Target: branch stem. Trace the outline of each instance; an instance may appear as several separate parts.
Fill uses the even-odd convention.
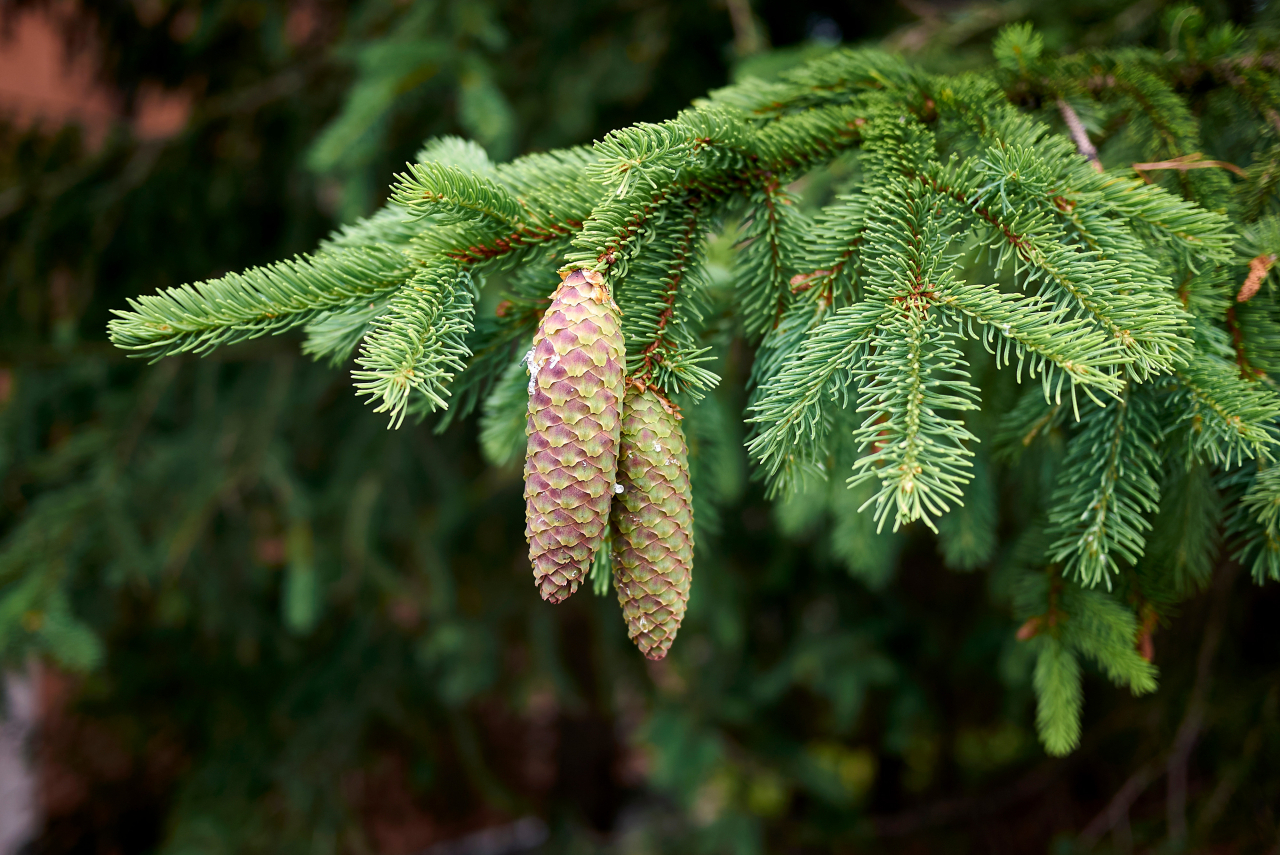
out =
[[[1056,103],[1058,108],[1072,138],[1075,143],[1080,154],[1086,158],[1097,172],[1102,173],[1104,169],[1100,161],[1098,153],[1077,113],[1064,98],[1058,97]]]

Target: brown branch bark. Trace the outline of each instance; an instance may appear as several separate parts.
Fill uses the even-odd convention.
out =
[[[1041,765],[1022,778],[1005,788],[971,797],[946,799],[891,815],[872,818],[875,834],[879,837],[901,837],[915,834],[927,828],[947,824],[969,816],[996,813],[1034,796],[1054,783],[1066,769],[1067,764],[1060,760],[1052,760]]]
[[[1150,177],[1146,175],[1146,171],[1169,170],[1176,170],[1184,173],[1188,170],[1206,168],[1224,168],[1243,178],[1248,178],[1247,172],[1239,166],[1224,161],[1212,160],[1204,160],[1200,153],[1196,152],[1191,154],[1156,162],[1133,163],[1132,167],[1146,183],[1151,183]]]
[[[1156,778],[1156,763],[1146,763],[1131,775],[1114,795],[1104,810],[1095,817],[1081,833],[1080,842],[1086,847],[1092,847],[1108,832],[1127,821],[1129,811],[1133,804]]]
[[[1080,154],[1086,158],[1097,172],[1102,172],[1103,168],[1096,149],[1089,137],[1078,115],[1065,99],[1059,97],[1056,103],[1071,136]]]

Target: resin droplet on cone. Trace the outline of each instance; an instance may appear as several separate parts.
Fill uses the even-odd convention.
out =
[[[557,604],[575,592],[588,572],[595,551],[603,541],[616,474],[624,358],[618,311],[597,273],[578,270],[566,277],[557,289],[535,335],[533,347],[525,359],[530,373],[525,474],[526,530],[535,579],[543,599]]]
[[[614,582],[631,639],[648,659],[662,659],[667,653],[683,620],[690,588],[693,551],[693,521],[686,443],[677,417],[653,391],[628,388],[624,404],[617,483],[624,489],[615,497],[611,516],[614,527],[613,551]]]

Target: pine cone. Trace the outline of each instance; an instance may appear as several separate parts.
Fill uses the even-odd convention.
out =
[[[685,438],[676,415],[656,393],[629,386],[625,397],[618,473],[619,495],[615,497],[611,514],[614,527],[614,583],[630,635],[646,658],[657,660],[665,657],[684,617],[690,588],[693,551],[693,520]]]
[[[525,358],[530,372],[525,475],[526,531],[535,578],[543,599],[558,604],[573,593],[588,573],[593,555],[603,540],[616,473],[624,358],[618,312],[598,273],[578,270],[566,277],[557,289],[535,335],[533,348]]]

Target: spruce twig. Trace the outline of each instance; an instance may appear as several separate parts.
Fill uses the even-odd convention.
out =
[[[1088,160],[1094,170],[1100,173],[1104,171],[1096,148],[1091,141],[1085,128],[1077,113],[1063,97],[1059,96],[1056,100],[1056,104],[1061,114],[1071,136],[1080,154]]]

